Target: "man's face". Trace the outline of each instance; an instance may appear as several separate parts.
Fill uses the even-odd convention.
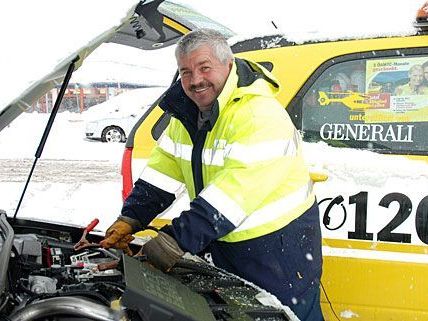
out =
[[[424,75],[423,73],[423,69],[421,68],[415,68],[409,73],[410,83],[413,85],[419,85],[422,83]]]
[[[210,110],[214,102],[220,94],[225,84],[231,68],[232,66],[232,62],[228,63],[225,65],[217,58],[210,47],[206,45],[203,45],[198,48],[185,55],[181,55],[177,60],[178,68],[180,73],[182,86],[186,94],[198,107],[200,111],[205,111]]]

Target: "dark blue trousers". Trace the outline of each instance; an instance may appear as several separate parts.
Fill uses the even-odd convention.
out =
[[[217,241],[211,243],[209,248],[215,265],[239,276],[257,285],[276,296],[283,304],[289,306],[301,320],[316,321],[323,320],[320,307],[320,295],[319,282],[322,270],[321,235],[318,205],[315,201],[313,206],[299,217],[277,231],[257,238],[245,241],[232,243]]]

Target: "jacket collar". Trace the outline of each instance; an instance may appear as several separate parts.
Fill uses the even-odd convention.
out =
[[[213,128],[219,116],[230,100],[238,101],[246,94],[275,96],[279,92],[280,88],[279,84],[272,74],[261,66],[255,63],[238,58],[235,58],[232,68],[224,87],[221,93],[213,104],[211,117],[209,118],[201,129],[209,131]],[[197,119],[199,110],[195,103],[186,95],[181,85],[180,80],[177,80],[165,93],[158,104],[164,111],[181,121],[186,128],[192,131],[197,129]]]

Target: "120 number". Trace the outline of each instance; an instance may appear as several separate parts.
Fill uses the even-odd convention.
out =
[[[390,204],[394,202],[398,202],[399,208],[396,214],[389,223],[380,230],[377,234],[377,240],[381,241],[405,243],[411,243],[411,239],[412,235],[407,233],[397,233],[393,231],[402,224],[411,214],[413,207],[412,203],[409,197],[401,193],[389,193],[383,197],[379,203],[381,207],[389,208]],[[352,239],[367,240],[373,240],[373,233],[367,233],[367,224],[368,192],[364,191],[349,197],[349,204],[355,204],[355,230],[348,232],[348,238]],[[331,200],[325,211],[323,218],[323,223],[326,228],[330,230],[334,230],[340,228],[344,223],[346,219],[346,210],[342,204],[343,196],[339,196],[334,199],[329,198],[318,202],[320,204],[327,200]],[[420,202],[416,210],[415,220],[415,224],[417,235],[423,243],[428,244],[428,196],[425,196]],[[343,220],[335,229],[328,226],[330,220],[329,213],[333,206],[341,204],[344,212]]]

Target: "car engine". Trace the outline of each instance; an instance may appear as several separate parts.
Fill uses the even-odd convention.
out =
[[[145,257],[129,257],[116,250],[108,250],[98,247],[91,247],[78,251],[74,251],[74,245],[81,232],[79,228],[20,219],[9,224],[10,219],[3,214],[0,218],[0,320],[16,321],[41,320],[69,321],[74,320],[128,320],[151,321],[171,320],[186,321],[223,321],[230,320],[251,321],[260,320],[273,321],[298,320],[289,309],[278,304],[263,304],[259,297],[270,297],[267,293],[235,276],[206,263],[183,259],[167,274],[156,269],[146,262]]]
[[[125,287],[122,274],[117,268],[119,260],[119,254],[100,248],[93,248],[78,252],[74,252],[71,234],[63,232],[57,238],[48,234],[45,229],[43,234],[30,233],[20,234],[14,234],[13,240],[9,245],[7,241],[10,235],[3,233],[2,248],[2,258],[4,252],[10,248],[10,258],[2,261],[2,271],[7,276],[2,279],[2,288],[0,308],[1,317],[6,320],[35,320],[50,317],[54,320],[74,320],[72,318],[104,320],[118,320],[124,313],[117,302],[117,310],[112,309],[112,303],[116,302],[123,294]],[[3,218],[1,227],[5,227],[7,223]],[[8,260],[8,266],[4,269],[4,262]],[[9,229],[9,233],[14,230]]]

